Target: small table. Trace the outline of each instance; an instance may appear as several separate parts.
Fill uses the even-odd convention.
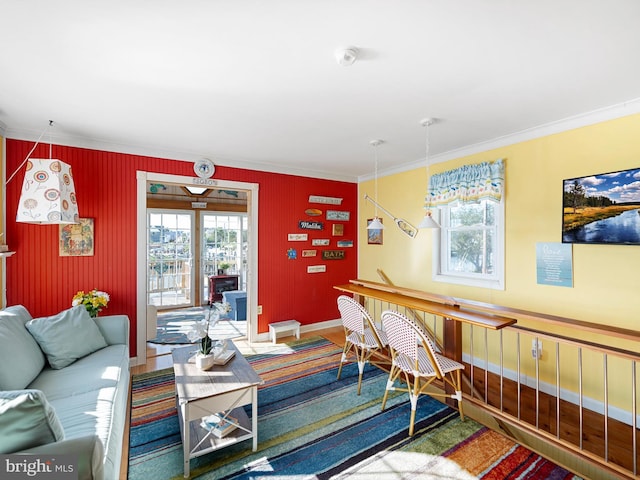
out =
[[[257,387],[264,382],[230,341],[228,347],[236,350],[235,356],[224,366],[213,366],[208,372],[198,369],[190,358],[195,355],[196,347],[192,346],[172,350],[176,387],[177,405],[184,456],[184,478],[189,477],[191,459],[221,448],[249,439],[253,439],[253,451],[257,450],[258,439]],[[237,428],[222,438],[218,438],[201,425],[203,418],[220,412],[229,413],[238,420]],[[251,420],[241,406],[252,404]]]

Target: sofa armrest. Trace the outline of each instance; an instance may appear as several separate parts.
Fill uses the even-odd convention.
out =
[[[129,346],[129,319],[127,315],[108,315],[94,318],[95,321],[108,345],[123,344]]]
[[[104,456],[104,446],[97,436],[93,435],[80,437],[43,445],[22,451],[16,453],[23,454],[30,454],[53,455],[70,454],[77,455],[78,462],[77,467],[77,475],[78,480],[104,480],[104,468],[103,464]]]

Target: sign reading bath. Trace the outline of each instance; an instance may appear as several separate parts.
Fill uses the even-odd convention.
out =
[[[308,221],[303,220],[299,221],[299,229],[318,230],[323,230],[323,222],[315,221]]]
[[[345,257],[345,251],[343,250],[323,250],[322,253],[322,259],[327,260],[331,260],[344,259]]]

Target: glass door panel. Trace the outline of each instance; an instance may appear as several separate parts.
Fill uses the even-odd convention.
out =
[[[166,211],[149,209],[147,216],[147,303],[162,308],[189,306],[193,306],[193,264],[192,260],[193,242],[193,228],[195,217],[193,212]]]
[[[224,275],[238,275],[238,290],[246,290],[247,252],[248,246],[247,241],[248,219],[247,214],[228,213],[217,213],[201,212],[201,271],[203,299],[209,299],[209,276]]]

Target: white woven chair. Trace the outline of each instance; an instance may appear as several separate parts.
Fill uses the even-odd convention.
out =
[[[377,328],[374,322],[366,309],[350,297],[344,295],[340,295],[337,300],[338,308],[340,312],[342,321],[345,331],[345,343],[337,376],[338,380],[340,378],[342,367],[348,360],[349,352],[355,355],[359,371],[358,388],[357,392],[360,396],[362,379],[364,368],[367,362],[378,364],[370,359],[374,353],[383,351],[387,345],[387,338],[385,333]]]
[[[465,368],[462,364],[437,353],[431,340],[419,325],[398,312],[388,310],[383,312],[381,316],[384,329],[387,335],[392,357],[392,364],[381,408],[385,408],[389,390],[408,391],[411,404],[411,412],[409,432],[410,437],[414,432],[414,424],[418,398],[423,393],[433,396],[449,397],[457,400],[460,417],[464,420],[462,401],[461,377],[460,372]],[[426,392],[427,388],[436,378],[454,387],[455,394],[440,393],[431,391]],[[402,373],[408,388],[399,388],[394,386],[396,381]]]

